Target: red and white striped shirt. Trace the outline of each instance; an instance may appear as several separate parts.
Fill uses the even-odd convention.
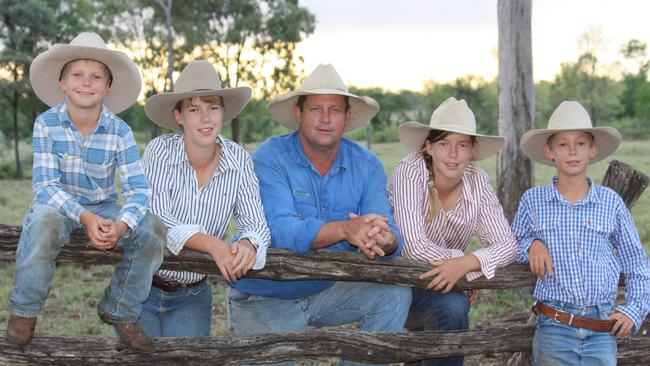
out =
[[[429,193],[427,187],[429,173],[419,151],[408,155],[396,164],[389,186],[389,197],[394,209],[394,219],[404,239],[404,250],[402,255],[408,258],[425,261],[450,259],[463,256],[472,234],[478,236],[484,247],[471,253],[477,257],[481,266],[481,271],[467,273],[467,279],[472,280],[483,275],[488,279],[494,276],[496,268],[502,267],[514,262],[517,254],[517,244],[497,197],[489,182],[489,176],[484,170],[471,164],[466,167],[462,179],[462,192],[456,207],[453,211],[445,211],[441,207],[432,221],[426,221],[426,214],[429,204]]]

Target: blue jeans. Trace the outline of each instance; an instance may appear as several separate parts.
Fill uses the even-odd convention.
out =
[[[199,285],[174,292],[168,292],[152,286],[148,299],[145,301],[138,323],[150,337],[210,337],[212,305],[212,294],[207,279]]]
[[[406,319],[411,298],[410,288],[400,286],[370,283],[338,281],[326,290],[308,297],[299,299],[282,299],[245,294],[230,286],[228,293],[228,306],[230,323],[233,333],[237,336],[263,333],[304,331],[308,326],[333,326],[351,323],[360,320],[360,330],[371,332],[401,332]],[[341,365],[366,365],[362,363],[342,361]],[[291,361],[276,365],[292,365]]]
[[[616,365],[617,342],[615,337],[607,332],[602,332],[581,328],[576,328],[557,322],[550,318],[540,314],[537,319],[537,325],[533,343],[533,364],[537,366],[556,365]],[[555,301],[543,302],[549,306],[573,314],[596,319],[606,320],[612,312],[612,304],[606,304],[591,306],[582,306]]]
[[[419,288],[412,288],[412,302],[409,314],[409,330],[460,330],[469,328],[469,310],[470,308],[468,296],[463,292],[454,291],[444,294]],[[435,365],[440,366],[463,365],[463,357],[449,357],[430,360],[423,360],[411,365]],[[428,324],[420,324],[417,318],[419,318]]]
[[[56,209],[47,205],[33,203],[23,222],[23,227],[16,254],[16,271],[10,306],[11,313],[25,317],[36,317],[42,308],[49,292],[55,266],[55,260],[61,249],[69,240],[70,232],[81,225],[63,215]],[[162,261],[166,232],[164,225],[156,216],[148,213],[127,239],[123,237],[118,240],[116,247],[125,249],[123,258],[115,267],[109,286],[99,304],[99,310],[115,323],[134,323],[140,314],[142,305],[148,295],[153,275],[158,269]],[[104,218],[113,220],[117,219],[121,206],[116,204],[85,205],[84,208]]]

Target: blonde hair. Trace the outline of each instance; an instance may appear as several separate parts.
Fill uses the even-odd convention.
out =
[[[429,175],[427,183],[427,187],[429,195],[429,205],[427,209],[426,218],[427,221],[431,221],[437,214],[441,204],[438,192],[435,187],[434,180],[433,157],[427,152],[426,145],[427,141],[432,144],[445,138],[454,132],[439,130],[435,130],[435,129],[430,131],[421,148],[421,154],[424,160],[426,168],[427,168]],[[471,136],[472,143],[476,143],[476,139],[475,136]]]

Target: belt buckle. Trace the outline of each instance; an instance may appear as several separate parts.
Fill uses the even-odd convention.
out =
[[[562,310],[556,309],[555,312],[553,319],[556,323],[561,323],[557,318],[559,315],[564,314],[568,314],[570,317],[568,323],[569,326],[571,326],[574,319],[574,314],[570,313],[567,312]]]

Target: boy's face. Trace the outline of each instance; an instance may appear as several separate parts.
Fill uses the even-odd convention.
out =
[[[217,136],[220,132],[222,126],[224,110],[220,97],[211,102],[204,102],[201,98],[195,97],[191,99],[190,103],[182,107],[180,113],[176,108],[173,112],[176,120],[183,128],[183,132],[186,142],[196,147],[205,147],[214,148]]]
[[[91,60],[77,60],[69,63],[60,80],[60,87],[64,91],[68,107],[80,109],[95,109],[101,106],[103,99],[108,93],[110,89],[108,75],[103,64],[97,61]]]
[[[589,133],[581,131],[569,131],[557,133],[552,136],[550,143],[544,144],[544,153],[548,159],[554,160],[559,175],[566,175],[571,176],[586,175],[586,171],[590,161],[597,155],[598,149],[592,137]]]

